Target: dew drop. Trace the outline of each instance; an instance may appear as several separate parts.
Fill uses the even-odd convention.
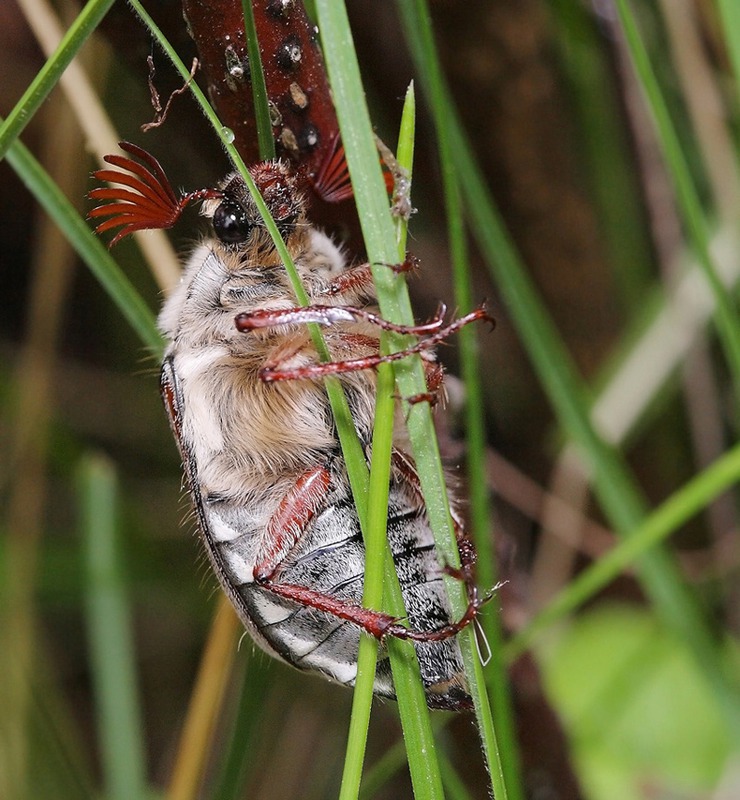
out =
[[[229,128],[225,126],[221,128],[221,137],[226,143],[231,144],[235,141],[235,136],[234,131]]]

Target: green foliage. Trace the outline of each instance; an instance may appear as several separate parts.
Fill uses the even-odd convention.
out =
[[[545,676],[548,691],[561,712],[590,797],[600,800],[642,796],[647,787],[661,795],[697,797],[716,786],[729,766],[735,746],[712,695],[712,690],[681,642],[665,629],[653,613],[633,606],[605,606],[581,615],[547,652]],[[736,646],[731,654],[725,647],[725,656],[738,669]]]
[[[482,291],[498,298],[499,332],[488,340],[463,331],[460,362],[468,387],[465,416],[468,485],[483,590],[507,575],[516,591],[497,594],[482,618],[494,661],[482,671],[471,628],[461,636],[482,746],[458,757],[439,717],[429,718],[410,645],[390,642],[400,705],[371,708],[375,642],[363,642],[363,675],[350,712],[348,695],[240,652],[225,691],[224,711],[199,751],[208,768],[202,795],[225,800],[246,796],[367,797],[408,790],[386,786],[407,763],[416,798],[483,796],[488,787],[468,775],[472,765],[489,775],[497,800],[525,796],[506,669],[526,650],[536,659],[586,796],[598,800],[661,795],[697,797],[716,793],[740,755],[740,683],[732,601],[737,595],[737,562],[722,555],[739,527],[733,488],[740,477],[740,449],[736,446],[740,345],[737,309],[737,152],[729,132],[721,170],[735,191],[735,205],[718,206],[720,191],[698,120],[688,112],[691,89],[664,49],[672,8],[645,7],[637,19],[628,0],[618,0],[613,38],[626,44],[616,54],[582,4],[567,0],[552,3],[552,32],[571,106],[568,118],[584,147],[572,156],[592,184],[594,215],[605,238],[621,313],[619,329],[598,359],[603,376],[589,382],[576,365],[573,342],[554,323],[556,308],[520,251],[494,198],[507,194],[487,175],[459,116],[456,92],[448,87],[426,1],[400,0],[395,6],[436,136],[458,312],[468,311]],[[103,317],[125,321],[151,357],[163,347],[146,300],[82,219],[75,202],[19,139],[67,67],[112,5],[110,0],[90,0],[0,127],[0,152],[105,291],[86,298],[92,315],[59,319],[49,333],[46,370],[59,363],[54,384],[37,380],[39,342],[33,338],[48,309],[29,294],[28,352],[18,355],[19,370],[0,374],[8,455],[2,480],[10,502],[1,532],[0,795],[34,797],[143,797],[167,773],[206,625],[194,543],[177,531],[179,472],[156,401],[153,378],[140,376],[109,391],[53,350],[55,336],[79,324],[96,353]],[[579,573],[575,569],[535,613],[528,603],[539,587],[495,564],[500,515],[491,513],[487,421],[505,430],[479,359],[514,330],[554,415],[551,434],[525,469],[542,476],[542,462],[555,463],[554,443],[563,445],[619,542]],[[311,2],[321,34],[370,262],[380,265],[402,259],[406,244],[389,212],[372,130],[366,95],[373,69],[361,75],[343,2]],[[366,535],[381,545],[368,556],[367,603],[403,615],[383,539],[394,399],[425,391],[423,369],[417,359],[377,372],[380,410],[369,475],[338,383],[327,381]],[[448,565],[458,561],[430,407],[419,403],[407,422],[439,551]],[[674,289],[656,276],[649,226],[665,222],[646,213],[640,202],[657,177],[673,190],[676,215],[687,238]],[[719,126],[736,116],[739,94],[722,65],[740,65],[736,4],[719,0],[716,19],[691,21],[728,58],[710,59],[709,78],[727,108]],[[721,398],[698,424],[684,407],[685,366],[701,339],[707,341],[709,381],[697,394]],[[404,324],[414,319],[405,282],[381,265],[375,269],[382,314]],[[628,573],[646,597],[641,606],[602,604],[599,594]],[[661,146],[663,157],[646,177],[627,144],[636,132]],[[130,3],[185,79],[188,72],[149,14],[156,5]],[[193,93],[236,168],[250,177],[201,90]],[[654,123],[626,115],[619,82],[642,93]],[[399,144],[399,159],[411,170],[414,134],[410,99]],[[268,221],[301,303],[307,299],[275,226]],[[75,414],[51,411],[57,386],[74,397]],[[507,638],[496,608],[511,601],[516,629]],[[686,569],[693,551],[678,551],[675,540],[701,548],[703,571]],[[702,438],[707,420],[719,439],[707,458]],[[447,581],[458,612],[466,605],[460,581]],[[414,178],[415,202],[423,214],[432,197],[416,190],[425,175]],[[70,521],[74,505],[84,510],[84,541]],[[35,489],[42,475],[49,487],[48,514]],[[117,465],[84,455],[92,449],[111,450]],[[126,440],[125,427],[141,417],[145,431]],[[724,496],[723,530],[710,519]],[[387,335],[382,347],[397,350],[404,340]],[[135,374],[141,353],[122,359]],[[263,113],[262,147],[272,136]],[[411,230],[421,243],[428,233],[421,224]],[[308,746],[322,757],[300,762]],[[469,271],[479,257],[486,267],[479,275]],[[391,741],[402,730],[406,750]],[[517,354],[508,375],[523,366]],[[82,492],[75,493],[82,459]],[[697,425],[693,443],[685,429]]]

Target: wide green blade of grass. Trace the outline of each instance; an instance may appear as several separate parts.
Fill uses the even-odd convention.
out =
[[[115,471],[108,460],[98,456],[84,459],[79,472],[80,500],[82,512],[81,524],[87,556],[87,624],[98,717],[98,733],[102,758],[106,796],[111,800],[140,800],[147,796],[145,757],[145,738],[138,698],[135,649],[131,626],[131,612],[127,594],[117,528],[118,491]]]

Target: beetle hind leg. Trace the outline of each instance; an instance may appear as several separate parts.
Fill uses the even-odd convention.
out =
[[[300,475],[279,504],[267,525],[265,541],[253,567],[253,577],[256,585],[276,596],[354,624],[380,641],[389,636],[421,642],[437,642],[453,637],[474,619],[481,604],[469,570],[460,570],[468,590],[469,602],[466,611],[458,621],[444,624],[430,631],[409,629],[399,618],[385,613],[365,608],[354,602],[295,583],[280,581],[281,569],[289,560],[315,516],[319,514],[330,493],[331,477],[329,470],[320,465]]]
[[[282,598],[331,615],[356,625],[375,638],[381,641],[389,636],[419,642],[440,642],[455,636],[474,620],[480,607],[488,598],[479,599],[476,587],[469,588],[470,599],[467,608],[459,620],[428,631],[413,630],[402,624],[401,618],[366,608],[299,585],[283,583],[266,578],[257,581],[261,587]]]

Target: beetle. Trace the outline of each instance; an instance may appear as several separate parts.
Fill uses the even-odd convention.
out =
[[[179,284],[165,301],[157,322],[168,341],[161,372],[161,391],[180,453],[206,551],[220,583],[255,642],[267,652],[300,669],[316,671],[341,684],[354,685],[360,632],[370,633],[381,642],[374,692],[387,697],[395,696],[385,640],[389,635],[414,641],[429,707],[458,710],[471,707],[456,633],[473,620],[482,602],[470,577],[475,554],[465,536],[458,497],[450,493],[452,514],[462,560],[460,571],[439,564],[399,405],[394,434],[387,531],[409,622],[361,606],[365,555],[358,516],[323,382],[325,375],[339,375],[360,441],[369,459],[375,404],[375,377],[372,366],[420,352],[432,385],[439,386],[441,370],[433,356],[434,345],[467,323],[488,317],[482,308],[445,326],[443,307],[428,324],[397,326],[379,317],[369,265],[352,266],[332,239],[309,222],[306,194],[298,176],[285,161],[254,164],[249,170],[284,240],[312,303],[297,308],[284,265],[242,177],[229,174],[218,187],[176,196],[156,158],[135,145],[121,142],[121,148],[139,160],[113,155],[105,159],[119,170],[98,170],[94,176],[128,188],[93,188],[90,197],[107,202],[91,211],[100,232],[120,226],[113,242],[137,229],[170,226],[189,202],[199,201],[212,230],[189,255]],[[461,619],[453,620],[444,584],[445,571],[465,580],[470,602]],[[417,344],[399,354],[379,355],[379,331],[383,329],[418,335]],[[321,364],[307,328],[308,321],[322,325],[331,361]]]

